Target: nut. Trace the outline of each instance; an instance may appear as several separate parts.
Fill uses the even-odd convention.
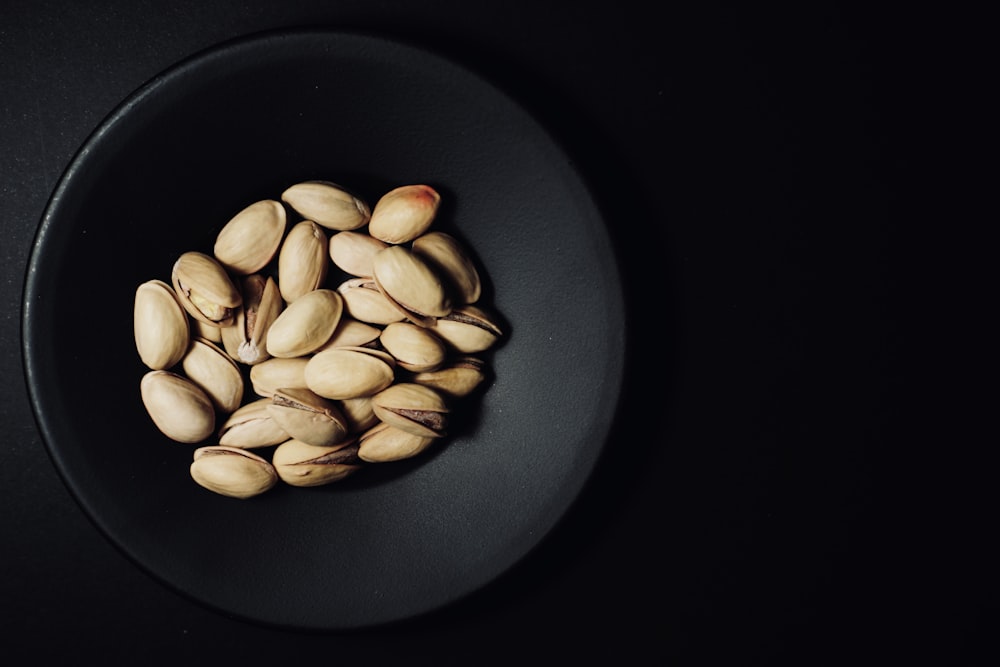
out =
[[[290,437],[274,420],[267,409],[272,403],[271,399],[261,398],[245,404],[232,413],[219,430],[219,444],[246,449],[265,447],[278,444],[286,440]]]
[[[395,461],[413,457],[423,451],[439,438],[408,432],[384,422],[380,422],[368,430],[359,437],[359,444],[358,457],[364,461],[374,463]]]
[[[361,322],[379,325],[387,324],[405,319],[404,313],[389,301],[376,285],[374,280],[370,278],[353,278],[345,281],[338,286],[337,291],[343,296],[345,309],[351,317]]]
[[[332,230],[351,230],[360,228],[369,222],[371,212],[368,204],[342,187],[328,181],[314,180],[296,184],[288,188],[282,193],[281,198],[294,210],[304,217]]]
[[[250,380],[253,391],[260,397],[269,398],[273,395],[274,391],[281,388],[308,388],[305,379],[305,367],[310,359],[299,356],[298,358],[272,358],[251,367],[250,372]]]
[[[485,351],[493,346],[503,334],[494,317],[481,308],[471,305],[467,305],[454,310],[446,316],[436,320],[431,329],[451,347],[458,352],[464,354],[473,354]]]
[[[248,206],[232,217],[220,231],[216,239],[213,252],[216,259],[229,271],[239,276],[257,272],[271,262],[278,250],[286,228],[286,214],[284,206],[276,200],[262,200]]]
[[[453,399],[461,398],[473,392],[486,379],[485,364],[481,359],[469,356],[464,356],[456,359],[448,365],[436,370],[416,373],[412,376],[411,381],[420,384],[428,386]]]
[[[320,287],[328,274],[327,237],[322,228],[314,222],[305,220],[294,225],[288,233],[279,251],[277,265],[278,276],[277,280],[281,294],[286,302],[291,303],[303,295]]]
[[[140,285],[136,290],[134,302],[134,337],[137,350],[143,363],[152,370],[163,370],[175,366],[187,351],[190,338],[190,330],[187,315],[172,287],[159,280],[150,280]]]
[[[357,442],[353,440],[327,447],[319,447],[305,443],[295,439],[291,439],[277,446],[272,457],[273,466],[281,479],[290,485],[300,487],[311,487],[324,485],[344,479],[361,468],[363,464],[357,455],[358,447]]]
[[[291,437],[316,446],[330,446],[342,441],[347,436],[347,422],[337,406],[308,389],[294,388],[285,388],[274,391],[268,411],[277,425]]]
[[[188,351],[181,362],[183,371],[187,378],[196,384],[208,395],[216,409],[224,413],[230,413],[238,408],[243,398],[244,386],[242,374],[235,362],[222,350],[212,343],[203,339],[197,338],[192,340]]]
[[[335,400],[340,400],[370,396],[389,386],[394,380],[394,362],[391,356],[384,352],[363,347],[339,347],[320,351],[310,358],[305,368],[305,381],[307,386],[318,395]]]
[[[267,334],[266,351],[273,357],[286,358],[299,357],[314,352],[330,339],[338,325],[343,309],[343,299],[337,291],[326,289],[314,289],[290,304],[273,322]]]
[[[378,290],[408,319],[421,326],[431,326],[434,318],[447,316],[452,308],[450,298],[447,294],[441,278],[420,256],[403,246],[393,245],[377,253],[373,260],[373,277]]]
[[[385,248],[387,244],[365,233],[349,231],[343,231],[331,235],[329,242],[329,254],[333,264],[346,273],[358,277],[372,277],[372,259],[376,253]]]
[[[446,434],[447,418],[449,411],[441,394],[427,386],[411,383],[395,383],[372,397],[372,405],[376,415],[381,421],[418,436],[441,437]]]
[[[259,495],[270,489],[277,483],[278,477],[273,465],[256,454],[239,448],[223,446],[209,446],[195,449],[194,459],[190,467],[190,473],[195,482],[206,489],[225,496],[244,499]]]
[[[257,364],[272,357],[267,351],[265,343],[269,329],[283,310],[284,306],[277,285],[272,277],[265,278],[257,273],[244,277],[241,283],[243,305],[237,309],[234,325],[221,329],[221,340],[228,354],[234,359],[249,365]]]
[[[431,224],[436,216],[440,201],[440,195],[428,185],[417,184],[398,187],[388,192],[379,199],[372,210],[369,226],[370,235],[386,243],[399,244],[411,241],[423,233]]]
[[[176,373],[163,370],[156,370],[145,373],[140,383],[141,399],[155,426],[165,435],[172,440],[183,443],[197,443],[203,441],[214,431],[215,421],[215,413],[213,405],[208,395],[192,381]]]
[[[171,277],[172,284],[182,306],[192,317],[208,325],[220,327],[230,326],[233,322],[235,309],[241,305],[242,301],[241,295],[224,268],[216,259],[200,252],[192,251],[184,253],[178,258],[173,267]]]
[[[397,322],[388,325],[381,333],[379,340],[386,351],[392,355],[400,367],[413,372],[428,371],[436,369],[445,361],[446,349],[444,342],[428,329],[420,327],[409,322]]]
[[[464,247],[451,235],[438,231],[434,231],[422,235],[413,241],[412,250],[426,261],[439,275],[444,277],[450,294],[456,303],[469,304],[477,302],[481,295],[481,280],[475,264]]]

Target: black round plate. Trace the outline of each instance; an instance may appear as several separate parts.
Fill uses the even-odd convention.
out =
[[[546,130],[511,98],[461,65],[419,48],[368,35],[315,31],[250,36],[194,56],[152,80],[111,113],[76,154],[50,199],[31,255],[23,303],[24,360],[32,405],[51,457],[72,493],[98,528],[132,560],[158,580],[216,610],[260,623],[309,629],[347,629],[405,619],[458,600],[485,585],[528,554],[569,509],[592,471],[612,423],[624,365],[624,311],[619,274],[601,214],[571,161]],[[352,188],[371,203],[397,184],[430,183],[444,195],[439,226],[464,240],[487,277],[484,301],[501,316],[507,336],[489,359],[493,377],[442,446],[407,461],[368,467],[344,482],[311,490],[283,486],[243,502],[213,494],[193,483],[187,473],[194,447],[169,441],[155,429],[140,403],[138,384],[143,372],[132,338],[132,301],[137,284],[155,277],[168,281],[173,260],[184,250],[210,250],[217,231],[239,208],[307,178],[331,180]]]

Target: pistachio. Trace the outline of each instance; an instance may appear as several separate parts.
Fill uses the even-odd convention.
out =
[[[432,330],[451,347],[463,354],[473,354],[485,351],[494,345],[501,336],[502,332],[494,317],[483,309],[472,305],[466,305],[452,310],[448,315],[437,319],[432,326]]]
[[[303,357],[296,358],[272,358],[251,367],[250,372],[250,380],[253,391],[260,397],[269,398],[273,395],[274,391],[281,388],[306,388],[305,375],[305,367],[310,359]]]
[[[382,332],[379,339],[382,345],[394,358],[400,367],[413,372],[428,371],[438,368],[444,361],[446,354],[446,348],[444,342],[428,329],[420,327],[409,322],[398,322],[387,325]]]
[[[465,248],[451,235],[438,231],[434,231],[422,235],[413,241],[412,250],[428,262],[437,273],[445,278],[449,291],[456,303],[469,304],[477,302],[481,295],[481,280],[475,264]]]
[[[243,377],[236,363],[221,349],[207,340],[197,338],[192,340],[189,348],[181,362],[184,373],[188,379],[195,383],[208,395],[216,409],[225,413],[230,413],[238,408],[243,397],[244,389]]]
[[[261,398],[245,404],[233,412],[223,424],[219,431],[219,444],[246,449],[265,447],[278,444],[287,440],[290,436],[278,425],[267,409],[272,403],[271,399]]]
[[[340,321],[332,336],[318,351],[336,347],[355,346],[377,346],[382,329],[367,323],[356,320],[346,314],[342,314]]]
[[[322,228],[313,221],[304,220],[295,224],[289,231],[279,251],[277,263],[277,280],[281,294],[285,301],[290,303],[307,293],[318,288],[326,279],[329,262],[327,255],[327,237]]]
[[[358,457],[364,461],[374,463],[395,461],[413,457],[426,449],[432,443],[438,438],[408,432],[383,422],[379,422],[360,436],[358,440],[359,444]]]
[[[235,274],[240,275],[255,273],[271,262],[278,250],[286,228],[286,214],[284,206],[276,200],[262,200],[249,205],[234,216],[224,225],[217,236],[214,246],[214,256],[226,269]]]
[[[206,489],[225,496],[244,499],[259,495],[274,487],[279,478],[271,463],[259,456],[240,448],[221,446],[206,446],[195,450],[194,459],[190,467],[190,473],[195,482]]]
[[[272,277],[265,277],[258,272],[244,277],[241,282],[242,294],[242,306],[237,310],[234,325],[221,330],[222,342],[228,354],[238,361],[251,365],[267,360],[271,355],[267,352],[265,342],[270,327],[283,310],[284,306],[276,283]]]
[[[380,292],[373,279],[367,278],[356,278],[346,280],[337,287],[337,291],[343,296],[345,309],[351,317],[361,322],[379,325],[383,325],[403,320],[405,317],[402,311],[394,305]]]
[[[371,404],[371,398],[367,396],[338,400],[339,404],[348,426],[349,433],[359,433],[369,428],[378,422]]]
[[[141,360],[151,370],[164,370],[177,364],[186,352],[189,344],[190,332],[187,315],[172,287],[159,280],[150,280],[140,285],[136,291],[134,301],[134,341]]]
[[[272,457],[272,463],[279,477],[287,484],[298,487],[311,487],[324,485],[341,480],[357,471],[364,465],[357,455],[358,449],[357,441],[353,440],[327,447],[318,447],[295,439],[291,439],[277,446]]]
[[[473,392],[486,378],[484,362],[476,357],[464,356],[456,359],[446,366],[433,371],[420,372],[413,375],[410,381],[433,388],[450,398],[461,398]]]
[[[318,395],[335,400],[341,400],[369,396],[389,386],[394,380],[394,362],[391,356],[384,352],[363,347],[337,347],[318,352],[309,359],[305,368],[305,380],[308,387]]]
[[[241,305],[241,295],[224,268],[217,260],[201,252],[190,251],[182,254],[174,264],[171,277],[172,284],[181,304],[188,313],[197,320],[212,326],[224,327],[232,324],[234,317],[234,310]]]
[[[449,411],[441,394],[427,386],[401,381],[386,388],[372,397],[372,405],[376,415],[382,421],[414,435],[430,437],[442,437],[445,433]]]
[[[338,292],[328,289],[315,289],[305,294],[288,305],[285,309],[273,322],[267,334],[266,350],[272,357],[289,358],[302,356],[314,352],[330,339],[337,327],[343,311],[343,299]]]
[[[209,325],[199,320],[188,318],[190,323],[190,335],[203,338],[217,344],[223,343],[222,332],[230,327],[218,327],[213,325]]]
[[[408,319],[421,326],[431,326],[434,318],[446,316],[452,309],[450,298],[447,294],[441,278],[423,259],[404,246],[393,245],[377,253],[373,260],[373,277],[379,291]]]
[[[344,188],[328,181],[314,180],[295,184],[285,190],[280,198],[306,219],[312,220],[326,228],[336,230],[351,230],[360,228],[369,222],[371,211],[367,203]]]
[[[421,184],[400,186],[388,192],[379,199],[372,210],[369,226],[370,235],[386,243],[399,244],[411,241],[423,233],[431,224],[436,216],[440,201],[440,195],[430,186]]]
[[[340,442],[347,436],[347,422],[336,405],[308,389],[294,388],[283,388],[275,391],[272,395],[268,412],[277,424],[291,437],[316,446],[330,446]]]
[[[203,441],[213,432],[215,424],[215,413],[213,405],[208,395],[192,381],[176,373],[163,370],[154,370],[146,373],[141,380],[140,387],[141,399],[155,426],[170,439],[183,443],[195,443]]]
[[[349,275],[360,277],[372,277],[372,259],[377,252],[385,248],[387,244],[367,234],[350,231],[343,231],[331,235],[329,242],[329,254],[333,264]]]

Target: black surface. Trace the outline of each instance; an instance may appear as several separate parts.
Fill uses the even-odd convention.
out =
[[[99,6],[13,1],[0,5],[0,173],[4,314],[0,327],[5,465],[0,466],[3,575],[0,580],[3,637],[7,655],[61,658],[98,657],[118,662],[154,655],[166,662],[202,658],[259,664],[312,657],[380,663],[452,664],[597,659],[666,664],[881,664],[919,656],[941,664],[974,664],[972,647],[990,648],[985,612],[996,609],[983,571],[985,535],[972,517],[986,493],[970,479],[955,495],[953,460],[969,461],[940,400],[930,411],[909,402],[909,389],[935,365],[900,316],[913,288],[902,268],[914,233],[913,205],[903,172],[935,128],[920,117],[944,68],[935,59],[941,46],[904,13],[847,10],[828,4],[778,10],[711,4],[658,6],[635,3],[485,3],[475,12],[459,2],[103,3]],[[430,617],[381,631],[327,635],[276,631],[220,615],[166,589],[131,564],[89,523],[60,480],[34,425],[22,375],[19,309],[29,249],[46,201],[75,151],[107,113],[154,74],[201,49],[252,32],[302,24],[380,31],[440,50],[504,87],[557,133],[606,209],[630,298],[631,331],[623,410],[597,476],[579,504],[533,556],[480,594]],[[62,286],[94,299],[101,287],[82,276]],[[114,406],[100,419],[114,436]]]
[[[590,477],[613,421],[623,374],[626,332],[623,291],[605,223],[570,160],[530,116],[481,78],[425,50],[359,33],[296,30],[261,33],[200,54],[153,80],[104,122],[72,162],[46,209],[28,269],[24,306],[25,367],[33,407],[55,463],[92,519],[131,559],[170,586],[225,613],[276,626],[311,630],[352,629],[406,619],[468,596],[522,559],[558,522]],[[213,495],[190,481],[192,446],[179,446],[157,431],[138,398],[138,383],[147,371],[135,351],[130,305],[137,286],[153,279],[168,281],[176,258],[190,250],[209,252],[223,224],[255,200],[278,199],[287,187],[311,178],[343,184],[373,205],[385,191],[416,181],[432,184],[444,199],[433,226],[457,236],[474,254],[487,287],[477,305],[496,316],[504,336],[483,358],[491,379],[473,396],[452,405],[447,438],[422,456],[394,465],[371,466],[336,485],[298,492],[284,485],[249,503]],[[61,321],[88,321],[91,302],[59,287],[86,273],[113,309],[86,328],[61,327]],[[333,267],[322,286],[333,290],[350,277]],[[80,392],[81,377],[102,378],[101,392]],[[116,406],[115,433],[103,430],[108,405]],[[288,227],[302,218],[291,212]]]

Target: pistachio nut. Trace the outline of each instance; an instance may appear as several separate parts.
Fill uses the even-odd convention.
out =
[[[481,281],[476,265],[464,246],[452,236],[440,231],[433,231],[422,235],[414,240],[411,247],[413,251],[427,261],[445,281],[454,301],[461,304],[475,303],[481,296]]]
[[[172,287],[161,280],[150,280],[138,286],[134,300],[134,340],[141,361],[151,370],[163,370],[176,365],[187,351],[190,337],[190,331],[188,317]]]
[[[165,435],[172,440],[183,443],[195,443],[203,441],[215,430],[215,410],[210,398],[200,387],[190,380],[176,373],[164,370],[155,370],[145,373],[140,382],[140,393],[143,404],[156,427]]]
[[[448,315],[437,319],[432,326],[432,330],[451,347],[463,354],[473,354],[485,351],[494,345],[503,334],[494,317],[483,309],[473,305],[466,305],[452,310]]]
[[[242,401],[244,390],[243,376],[236,363],[221,349],[207,340],[196,338],[192,341],[187,352],[181,361],[182,368],[186,377],[200,387],[208,395],[216,409],[225,413],[229,413],[237,409]]]
[[[375,238],[390,244],[406,243],[418,237],[431,225],[436,215],[440,202],[440,195],[432,187],[422,184],[400,186],[383,195],[376,203],[372,210],[368,233]]]
[[[443,437],[447,424],[448,409],[442,395],[432,388],[418,384],[401,381],[386,388],[372,397],[372,405],[376,415],[383,422],[415,435],[431,437]]]
[[[195,251],[190,251],[182,254],[173,265],[171,277],[172,284],[181,304],[188,313],[197,320],[209,325],[221,327],[229,326],[233,323],[235,309],[241,305],[241,294],[221,264],[211,256]]]
[[[373,260],[373,278],[378,289],[408,319],[421,326],[431,326],[434,318],[446,316],[452,309],[451,300],[445,289],[442,279],[421,257],[404,246],[392,245],[376,254]]]
[[[340,321],[332,336],[318,351],[336,347],[355,346],[377,346],[382,329],[367,323],[356,320],[346,314],[342,314]]]
[[[295,184],[285,190],[280,198],[306,219],[312,220],[326,228],[334,230],[351,230],[360,228],[369,222],[371,211],[367,203],[344,188],[328,181],[314,180]]]
[[[240,448],[224,446],[207,446],[194,450],[194,459],[190,467],[190,475],[196,483],[209,490],[222,495],[240,499],[244,499],[259,495],[274,487],[278,480],[278,476],[273,465],[260,456]]]
[[[343,299],[338,292],[328,289],[314,289],[289,304],[273,322],[267,334],[266,345],[266,352],[274,357],[285,358],[299,357],[314,352],[330,339],[337,327],[343,311]]]
[[[395,364],[391,356],[384,352],[364,347],[337,347],[318,352],[309,359],[305,368],[305,381],[307,386],[318,395],[334,400],[341,400],[366,396],[370,396],[387,387],[394,381],[394,370]]]
[[[277,284],[271,276],[265,278],[262,274],[254,273],[243,278],[241,282],[242,298],[242,306],[237,309],[234,325],[221,329],[222,342],[228,354],[236,360],[249,365],[253,365],[271,358],[265,346],[268,330],[283,310],[284,306]]]
[[[268,408],[268,412],[277,424],[291,437],[316,446],[328,446],[341,442],[347,436],[347,422],[337,406],[333,403],[308,389],[296,388],[280,388],[273,393],[271,399],[272,403]]]
[[[218,433],[220,445],[236,447],[244,449],[259,448],[279,444],[291,437],[275,422],[267,408],[273,403],[269,398],[259,398],[243,405],[232,413],[223,424]]]
[[[432,443],[436,441],[436,437],[415,434],[401,429],[384,422],[379,422],[358,437],[359,446],[358,455],[362,461],[373,463],[397,461],[412,457],[422,452]]]
[[[302,442],[293,438],[279,445],[275,450],[272,457],[272,463],[279,477],[287,484],[298,487],[312,487],[324,485],[344,479],[361,468],[364,463],[357,457],[358,447],[356,440],[351,440],[331,446],[321,447]]]
[[[277,265],[277,280],[281,294],[285,301],[290,303],[307,293],[318,288],[325,280],[328,272],[329,262],[327,255],[327,237],[322,228],[314,222],[304,219],[291,227],[279,251]]]
[[[310,359],[303,357],[294,358],[272,358],[250,367],[250,381],[253,390],[258,396],[269,399],[278,388],[306,388],[305,375],[305,367]]]
[[[236,214],[224,225],[217,236],[213,251],[215,258],[230,272],[239,275],[255,273],[271,262],[280,247],[286,226],[286,214],[284,206],[278,201],[268,199],[253,203]]]
[[[337,291],[343,296],[345,309],[352,318],[362,322],[378,325],[383,325],[403,320],[405,317],[402,311],[394,305],[381,293],[372,278],[353,278],[345,281],[338,286]]]
[[[199,320],[188,318],[191,326],[190,335],[203,338],[219,345],[223,342],[222,335],[222,331],[230,327],[219,327],[207,324]]]
[[[407,322],[397,322],[387,325],[381,333],[379,340],[386,351],[392,355],[398,365],[406,370],[416,372],[434,370],[444,362],[446,355],[445,343],[430,330]]]
[[[377,252],[385,248],[387,244],[365,233],[349,231],[343,231],[331,235],[329,242],[329,255],[334,265],[349,275],[360,277],[372,277],[372,259]]]
[[[359,433],[369,428],[377,423],[378,419],[375,415],[371,402],[371,398],[367,396],[339,400],[338,403],[345,418],[350,433]]]
[[[416,373],[410,378],[412,382],[430,387],[437,390],[449,398],[462,398],[472,392],[486,380],[485,363],[480,359],[469,356],[463,356],[436,370]]]

